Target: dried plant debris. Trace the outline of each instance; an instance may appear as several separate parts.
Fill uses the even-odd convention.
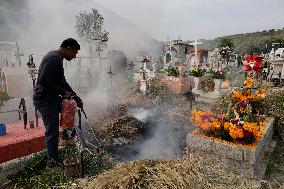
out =
[[[218,167],[209,163],[203,164],[193,159],[177,159],[175,160],[147,160],[135,161],[119,165],[113,169],[105,172],[84,184],[83,188],[90,189],[94,188],[99,189],[145,189],[143,188],[156,189],[166,188],[170,189],[207,188],[241,188],[245,189],[250,188],[261,188],[261,184],[255,181],[243,179],[233,174],[224,174],[224,171]]]
[[[115,139],[123,138],[127,139],[136,140],[142,137],[142,133],[141,132],[143,127],[143,123],[135,118],[130,116],[122,116],[124,117],[120,117],[113,119],[106,120],[100,127],[96,128],[97,130],[98,136],[107,144],[113,143]]]
[[[114,148],[118,146],[122,146],[129,145],[133,144],[134,142],[143,138],[143,133],[146,128],[146,124],[145,124],[134,117],[127,114],[128,108],[124,105],[117,105],[108,111],[97,116],[96,119],[91,122],[93,130],[95,130],[97,136],[100,140],[104,147],[109,148]],[[93,136],[88,136],[91,137]]]
[[[139,82],[136,83],[126,91],[124,97],[125,95],[123,102],[127,104],[134,105],[140,105],[145,106],[154,104],[156,100],[162,97],[163,98],[169,98],[169,99],[177,95],[170,91],[166,83],[162,82],[162,78],[157,77],[150,79],[147,83],[148,91],[147,89],[146,95],[142,93],[139,89]]]

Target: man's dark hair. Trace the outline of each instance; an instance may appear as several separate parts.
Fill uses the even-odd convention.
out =
[[[72,38],[67,38],[69,39],[65,39],[60,46],[60,47],[65,48],[69,48],[73,49],[80,50],[80,46],[78,42],[74,39]]]

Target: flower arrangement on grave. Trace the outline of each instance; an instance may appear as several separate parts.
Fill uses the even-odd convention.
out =
[[[199,81],[200,90],[204,93],[206,93],[214,91],[215,87],[215,84],[213,78],[209,76],[204,76],[200,77],[200,83]]]
[[[253,95],[252,91],[254,80],[252,77],[249,76],[244,80],[243,85],[243,89],[241,90],[234,90],[231,94],[231,96],[232,100],[239,101],[251,101],[251,102],[255,101],[259,101],[264,100],[265,96],[266,98],[266,93],[267,93],[265,89],[261,89],[257,90],[256,91]]]
[[[267,125],[267,120],[264,118],[256,118],[250,121],[244,121],[238,117],[232,118],[223,114],[216,115],[211,112],[193,110],[190,118],[190,122],[199,128],[205,135],[205,136],[217,138],[224,140],[244,144],[251,144],[258,140],[262,137],[265,130],[265,126]]]
[[[200,129],[205,135],[210,137],[219,138],[223,140],[230,141],[243,144],[252,144],[260,139],[265,131],[267,123],[267,118],[254,113],[253,114],[252,108],[251,101],[262,100],[265,96],[265,92],[260,90],[253,94],[252,94],[251,90],[253,86],[253,81],[254,81],[251,77],[247,77],[243,84],[243,91],[233,91],[231,95],[230,103],[228,105],[227,112],[222,112],[218,114],[214,114],[211,112],[193,110],[190,118],[190,122],[200,128]]]
[[[261,71],[263,67],[263,62],[262,64],[263,58],[262,56],[259,56],[256,54],[254,52],[252,56],[248,54],[246,57],[246,58],[243,62],[243,70],[246,71],[250,72],[251,73],[256,72],[254,73],[259,74]]]
[[[178,77],[180,73],[179,72],[178,68],[176,67],[174,67],[170,66],[169,68],[165,69],[165,71],[169,77],[170,76]]]
[[[229,62],[230,56],[232,52],[231,48],[228,46],[223,46],[225,47],[221,47],[219,51],[219,52],[223,61],[224,60],[227,62]]]
[[[214,79],[225,79],[225,72],[222,68],[218,67],[220,68],[215,68],[211,67],[209,70],[209,75]]]
[[[191,73],[191,75],[195,77],[199,77],[203,76],[206,72],[206,70],[201,68],[199,64],[198,66],[195,66]]]

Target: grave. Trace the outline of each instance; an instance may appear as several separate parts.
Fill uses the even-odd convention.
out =
[[[183,94],[188,92],[192,90],[193,80],[191,77],[184,77],[184,74],[186,66],[185,64],[179,64],[178,67],[179,73],[180,73],[178,77],[170,76],[166,76],[163,78],[163,82],[165,82],[168,86],[170,90],[177,94]]]
[[[0,163],[1,163],[18,158],[29,155],[33,153],[41,151],[45,148],[44,137],[45,128],[44,128],[42,120],[39,121],[39,126],[31,129],[32,128],[24,129],[24,122],[22,121],[6,124],[6,132],[7,134],[3,136],[0,136]]]
[[[214,138],[203,135],[199,130],[195,130],[191,132],[187,135],[187,144],[186,155],[199,158],[203,160],[213,162],[221,166],[226,170],[230,171],[239,175],[246,178],[261,179],[264,177],[270,153],[274,150],[275,144],[272,138],[273,134],[273,129],[274,119],[271,118],[266,126],[264,134],[262,138],[253,145],[243,145]]]

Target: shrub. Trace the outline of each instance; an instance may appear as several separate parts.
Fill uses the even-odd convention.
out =
[[[214,91],[215,87],[215,84],[213,78],[209,76],[203,76],[205,77],[201,77],[200,80],[199,87],[200,85],[200,90],[204,93],[206,93]]]
[[[192,70],[191,74],[195,77],[200,77],[204,75],[206,71],[204,70],[206,69],[201,69],[200,66],[197,66]]]
[[[266,114],[264,115],[270,116],[275,118],[275,124],[276,134],[282,138],[283,141],[284,139],[284,95],[284,89],[276,89],[272,90],[271,90],[266,97],[265,100],[260,103],[259,106],[261,109],[261,113]]]
[[[179,72],[177,67],[169,67],[169,68],[165,70],[168,76],[172,76],[177,77],[179,76]]]
[[[214,79],[225,79],[225,71],[221,69],[217,69],[211,68],[209,71],[209,75]]]

